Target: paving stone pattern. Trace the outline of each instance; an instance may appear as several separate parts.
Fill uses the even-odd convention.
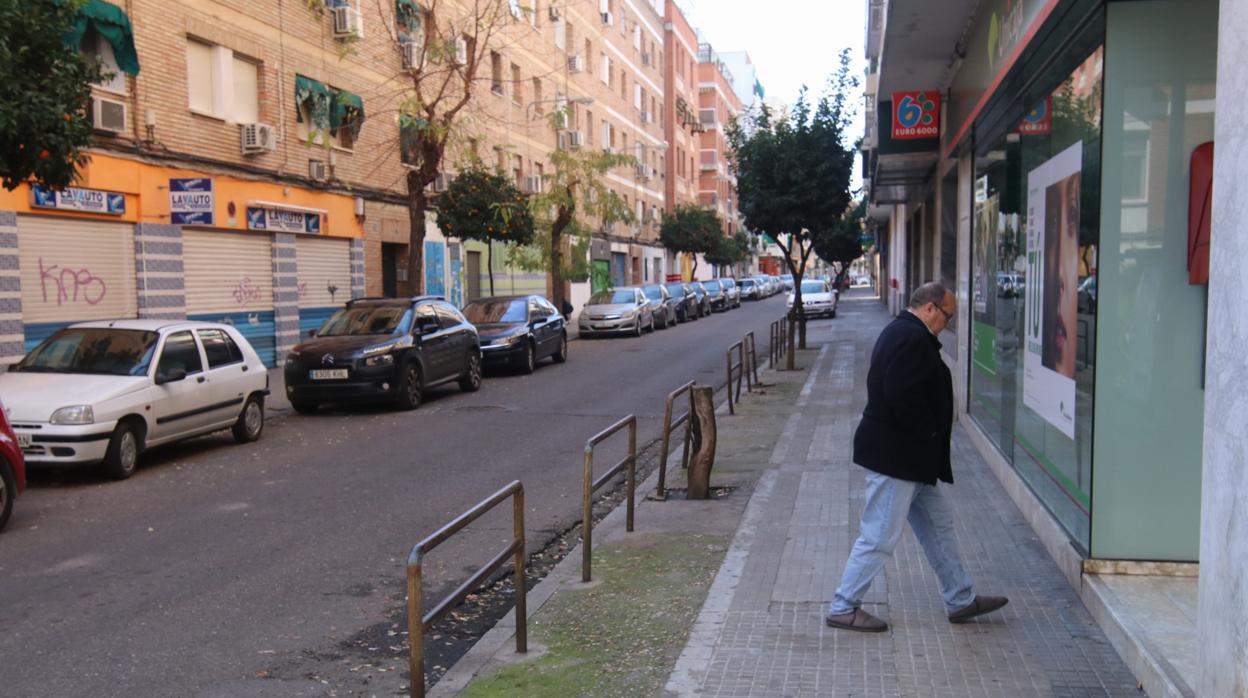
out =
[[[769,487],[761,487],[750,505],[754,518],[748,535],[739,534],[727,559],[740,561],[721,591],[735,582],[729,602],[710,600],[667,688],[678,695],[714,696],[1141,696],[1136,682],[960,428],[953,439],[956,485],[945,492],[953,498],[960,551],[980,593],[1009,595],[1010,606],[967,625],[947,623],[936,579],[909,529],[891,561],[865,597],[863,607],[891,622],[889,633],[865,634],[827,629],[822,620],[857,532],[866,472],[850,462],[852,433],[865,402],[865,380],[873,341],[889,318],[873,300],[848,300],[853,311],[834,321],[811,323],[811,347],[823,344],[784,435],[772,453]]]

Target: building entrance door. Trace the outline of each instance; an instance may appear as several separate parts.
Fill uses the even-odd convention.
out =
[[[481,253],[477,251],[466,251],[466,270],[467,300],[473,300],[481,297]]]
[[[611,285],[611,281],[609,263],[605,260],[593,260],[591,276],[591,291],[595,293],[608,289]]]

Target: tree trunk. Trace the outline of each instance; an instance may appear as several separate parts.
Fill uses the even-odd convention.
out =
[[[691,390],[693,405],[693,412],[690,416],[692,428],[691,458],[687,472],[688,483],[687,498],[693,500],[709,499],[710,476],[715,457],[717,434],[713,396],[713,388],[709,386],[693,386]]]
[[[696,281],[697,257],[697,253],[689,253],[692,259],[691,274],[689,281],[691,282]]]
[[[550,253],[551,301],[561,314],[564,312],[564,305],[565,293],[563,276],[562,247],[563,232],[570,223],[573,215],[573,210],[560,206],[551,228]]]
[[[492,255],[493,241],[487,239],[487,266],[490,288],[490,296],[495,297],[495,288],[492,264]]]
[[[427,183],[422,181],[419,171],[414,170],[407,173],[409,226],[408,284],[413,296],[424,294],[423,261],[423,245],[425,237],[425,220],[428,202],[424,187]]]

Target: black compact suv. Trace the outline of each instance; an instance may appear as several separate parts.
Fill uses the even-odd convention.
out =
[[[286,395],[297,413],[313,413],[321,403],[392,401],[402,409],[415,409],[428,388],[454,381],[465,391],[476,391],[481,385],[481,352],[477,329],[454,307],[439,296],[420,296],[408,299],[363,298],[350,301],[325,322],[312,338],[294,347],[287,356],[284,367]]]

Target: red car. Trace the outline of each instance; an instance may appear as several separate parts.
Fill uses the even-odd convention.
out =
[[[6,409],[0,403],[0,529],[4,528],[12,512],[14,500],[26,488],[26,478],[24,457],[17,438],[9,423]]]

